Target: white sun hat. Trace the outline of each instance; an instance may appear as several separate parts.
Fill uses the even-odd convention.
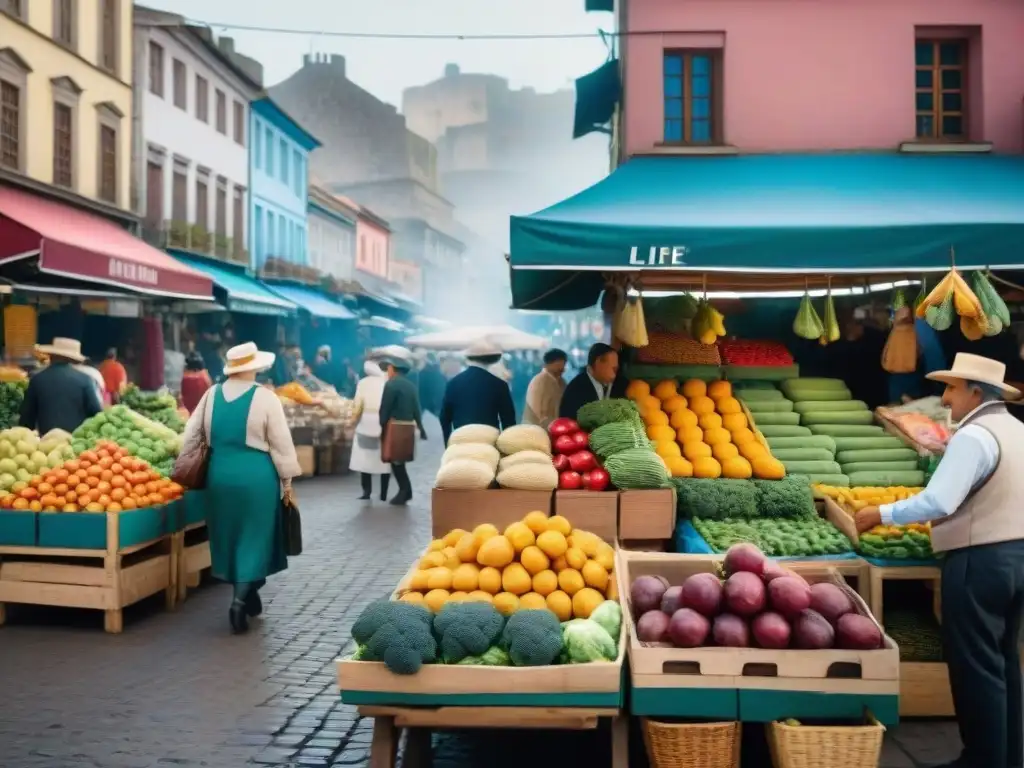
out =
[[[85,356],[81,352],[81,342],[74,339],[63,337],[55,337],[49,345],[36,345],[35,349],[38,353],[50,356],[55,356],[75,361],[80,363],[86,360]]]
[[[503,354],[502,348],[489,339],[484,338],[477,341],[472,344],[465,350],[464,355],[469,358],[473,358],[499,356]]]
[[[928,374],[926,378],[948,384],[952,382],[972,381],[988,385],[1000,391],[1005,399],[1016,400],[1021,396],[1021,391],[1005,383],[1006,368],[1005,364],[995,360],[981,356],[967,353],[958,353],[950,370],[938,371]]]
[[[260,350],[254,342],[248,342],[230,348],[226,354],[226,362],[222,372],[227,376],[253,371],[260,372],[272,367],[277,356],[273,353]]]

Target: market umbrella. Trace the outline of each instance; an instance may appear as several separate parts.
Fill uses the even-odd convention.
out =
[[[435,350],[460,351],[479,341],[486,340],[500,347],[503,351],[532,350],[543,349],[549,345],[548,339],[525,332],[508,325],[498,326],[471,326],[406,337],[406,344],[411,347],[418,347]]]

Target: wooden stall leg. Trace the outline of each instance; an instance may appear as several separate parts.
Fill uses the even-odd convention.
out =
[[[432,754],[431,731],[426,728],[406,728],[406,741],[404,754],[402,762],[402,768],[432,768]]]
[[[186,589],[194,589],[199,587],[201,582],[201,572],[188,573],[185,580]]]
[[[857,585],[857,592],[864,601],[866,605],[871,606],[872,585],[871,578],[871,565],[865,562],[858,572]]]
[[[629,719],[627,715],[611,718],[611,736],[612,768],[628,768],[629,760]]]
[[[873,567],[870,570],[870,607],[872,615],[877,618],[878,622],[883,622],[883,601],[884,581],[881,573],[881,569]]]
[[[388,716],[375,716],[374,723],[370,757],[370,768],[396,768],[397,750],[398,743],[397,739],[398,735],[394,717]]]
[[[183,534],[173,534],[165,539],[169,554],[169,576],[168,585],[165,590],[165,608],[170,611],[175,609],[179,601],[179,582],[181,575],[180,562],[183,557],[182,549],[178,545],[177,537]]]
[[[123,611],[120,609],[114,609],[104,611],[104,628],[107,633],[114,634],[119,634],[123,632]]]

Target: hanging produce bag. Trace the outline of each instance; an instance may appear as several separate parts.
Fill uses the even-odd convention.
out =
[[[793,324],[793,331],[798,337],[809,340],[819,340],[825,333],[823,324],[814,307],[808,292],[805,292]]]
[[[967,284],[956,269],[952,269],[917,307],[916,316],[922,318],[935,330],[944,331],[950,328],[959,315],[961,331],[969,340],[979,340],[989,329],[989,321],[978,297]]]
[[[726,336],[726,330],[724,324],[724,316],[709,303],[707,299],[703,298],[698,303],[697,311],[692,322],[692,337],[707,347],[715,344],[718,338]]]
[[[988,320],[989,326],[984,335],[989,336],[995,336],[1010,326],[1011,320],[1009,310],[1005,302],[995,289],[986,275],[979,271],[974,273],[972,280],[972,287],[980,302],[984,313]]]
[[[912,373],[917,369],[917,340],[913,314],[909,308],[905,306],[895,312],[895,321],[882,353],[881,364],[883,369],[890,373],[897,374]]]
[[[826,297],[823,325],[823,332],[819,339],[820,344],[824,346],[828,344],[837,342],[841,337],[841,333],[837,317],[833,299],[830,289]]]
[[[627,345],[636,348],[642,348],[647,346],[649,341],[644,316],[642,301],[639,297],[628,297],[619,310],[616,316],[614,326],[614,335]]]

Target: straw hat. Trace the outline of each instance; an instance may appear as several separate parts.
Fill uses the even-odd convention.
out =
[[[468,347],[464,353],[467,358],[474,358],[498,356],[503,355],[503,350],[497,345],[486,339],[481,339]]]
[[[259,350],[255,343],[248,342],[230,348],[226,354],[226,362],[222,372],[227,376],[253,371],[260,372],[272,367],[277,356],[273,353]]]
[[[63,337],[55,337],[50,345],[36,345],[35,350],[37,353],[51,357],[59,357],[81,363],[86,360],[85,356],[81,354],[81,345],[80,341],[74,339]]]
[[[1012,400],[1018,399],[1022,394],[1019,390],[1005,383],[1006,366],[1001,362],[985,357],[967,353],[957,353],[951,370],[937,371],[927,375],[928,379],[941,382],[946,384],[965,381],[973,381],[988,385],[1001,391],[1005,399]]]

